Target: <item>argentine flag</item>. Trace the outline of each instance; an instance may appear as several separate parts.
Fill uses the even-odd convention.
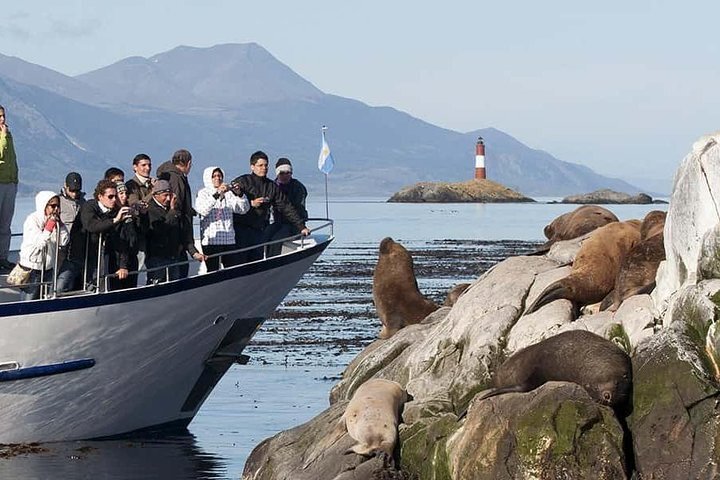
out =
[[[318,161],[318,169],[326,175],[331,172],[334,166],[334,160],[331,154],[330,149],[328,145],[325,137],[325,133],[326,127],[323,127],[322,132],[322,146]]]

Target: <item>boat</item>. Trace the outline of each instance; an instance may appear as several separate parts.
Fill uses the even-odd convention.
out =
[[[116,291],[96,291],[64,296],[49,295],[45,298],[22,302],[8,289],[3,289],[0,306],[0,426],[0,443],[54,442],[126,436],[153,431],[174,431],[188,426],[214,387],[233,363],[244,361],[243,350],[266,319],[270,316],[301,277],[334,239],[331,220],[323,219],[321,225],[311,229],[311,236],[282,239],[282,254],[209,273],[193,272],[185,279]]]

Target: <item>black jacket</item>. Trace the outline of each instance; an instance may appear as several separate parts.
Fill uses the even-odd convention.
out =
[[[192,193],[187,176],[180,171],[171,161],[166,161],[157,168],[157,177],[168,181],[171,189],[177,198],[176,208],[181,215],[182,219],[181,225],[183,244],[193,244],[193,217],[196,214],[192,206]],[[155,202],[149,201],[150,204]]]
[[[239,184],[250,201],[257,198],[266,197],[271,200],[257,208],[253,207],[245,214],[233,216],[235,225],[250,227],[259,230],[264,230],[269,223],[270,205],[285,218],[285,222],[294,225],[299,231],[305,228],[304,222],[295,209],[288,201],[286,197],[275,183],[266,177],[261,177],[252,173],[240,176],[234,179],[233,182]]]
[[[86,244],[89,249],[87,252],[88,262],[92,265],[97,262],[98,241],[101,233],[105,242],[105,253],[114,256],[116,264],[120,268],[127,268],[128,262],[128,244],[120,238],[118,225],[113,223],[113,218],[117,215],[117,210],[112,210],[105,213],[101,210],[97,200],[93,198],[82,205],[74,221],[70,234],[70,244],[67,258],[78,264],[85,264]]]
[[[294,207],[300,218],[304,221],[308,221],[308,213],[305,206],[308,193],[306,188],[300,181],[293,178],[289,183],[283,185],[276,183],[278,187],[285,195],[290,204]],[[274,214],[276,222],[286,223],[290,223],[283,217],[281,213],[276,211]]]
[[[183,233],[182,226],[184,221],[179,209],[170,209],[166,210],[153,199],[148,204],[146,216],[146,257],[175,258],[180,256],[187,250],[191,255],[197,252],[192,241],[188,244]]]

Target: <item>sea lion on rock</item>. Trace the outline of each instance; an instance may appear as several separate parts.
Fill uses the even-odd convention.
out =
[[[618,218],[610,211],[602,207],[595,205],[584,205],[572,211],[564,214],[556,218],[544,228],[544,233],[548,240],[535,251],[534,254],[541,254],[547,252],[553,244],[559,241],[568,240],[582,236],[598,228],[613,222],[618,222]]]
[[[345,425],[350,436],[358,442],[350,450],[360,455],[367,456],[382,452],[392,456],[397,438],[397,430],[401,408],[407,400],[407,394],[400,384],[390,380],[374,378],[362,384],[355,392],[343,415]]]
[[[541,307],[557,299],[567,299],[573,301],[576,306],[596,303],[602,301],[613,288],[622,262],[627,253],[640,241],[640,222],[635,220],[620,222],[613,222],[597,229],[583,242],[573,263],[571,273],[566,277],[550,284],[526,310],[524,314],[531,314]]]
[[[666,259],[664,244],[664,228],[666,213],[662,211],[651,211],[645,217],[640,229],[641,241],[631,249],[624,259],[615,281],[614,289],[605,297],[600,306],[600,310],[616,311],[624,300],[634,295],[649,293],[654,289],[657,270],[660,262]]]
[[[571,330],[556,335],[520,350],[510,357],[498,368],[493,377],[493,390],[483,395],[480,400],[510,392],[528,392],[550,381],[562,381],[575,383],[583,387],[593,399],[602,404],[617,408],[625,407],[631,396],[632,382],[632,367],[630,357],[614,343],[600,336],[585,330]]]
[[[385,339],[390,337],[400,329],[407,325],[419,323],[428,315],[440,307],[426,298],[420,293],[414,272],[412,257],[405,248],[390,237],[387,237],[380,242],[378,261],[374,271],[373,280],[373,300],[379,317],[383,326],[378,338]]]
[[[470,287],[471,283],[459,283],[447,292],[446,298],[442,306],[452,307],[457,301],[462,294]]]
[[[321,438],[313,443],[308,451],[302,468],[306,469],[319,458],[325,455],[347,434],[358,443],[344,451],[344,454],[354,453],[367,457],[385,455],[392,460],[397,438],[397,429],[399,422],[401,409],[408,399],[407,393],[399,383],[387,379],[371,378],[363,383],[355,392],[345,408],[344,412],[331,429]]]
[[[658,234],[663,234],[667,214],[665,211],[655,210],[647,213],[643,220],[640,231],[641,235],[641,239],[646,239]]]

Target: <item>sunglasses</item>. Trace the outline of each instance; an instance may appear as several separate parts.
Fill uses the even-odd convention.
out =
[[[291,172],[280,172],[279,175],[290,175],[293,173]]]
[[[59,208],[59,204],[55,203],[51,203],[53,204],[47,204],[47,207],[54,208]]]
[[[114,199],[118,196],[114,194],[109,194],[105,196],[109,199]]]

